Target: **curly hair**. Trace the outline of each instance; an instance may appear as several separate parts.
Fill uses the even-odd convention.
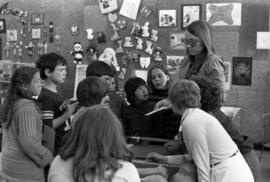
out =
[[[217,109],[221,107],[223,102],[223,96],[222,98],[223,91],[219,84],[217,82],[210,79],[206,77],[195,77],[191,79],[194,80],[199,86],[201,90],[201,109],[207,112],[216,110]]]
[[[63,160],[73,158],[73,177],[75,182],[85,182],[89,181],[88,176],[92,178],[91,182],[94,182],[96,177],[102,181],[111,180],[118,169],[122,167],[118,160],[130,161],[132,156],[131,150],[127,147],[124,136],[122,125],[118,119],[108,107],[100,105],[96,105],[85,109],[76,122],[59,154]],[[105,173],[108,168],[113,172],[108,176]]]
[[[201,99],[200,90],[199,86],[195,82],[191,80],[182,79],[173,83],[169,90],[169,99],[171,103],[179,109],[192,108],[196,108],[200,107],[200,101]]]

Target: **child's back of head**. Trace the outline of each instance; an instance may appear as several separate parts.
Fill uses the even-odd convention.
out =
[[[95,76],[100,77],[106,75],[112,77],[114,77],[115,73],[115,72],[109,65],[104,62],[100,61],[96,61],[92,62],[92,63],[88,65],[86,72],[86,77],[91,76]]]
[[[100,104],[102,100],[109,92],[109,88],[107,83],[103,80],[102,79],[95,76],[90,76],[81,81],[78,85],[76,93],[77,99],[80,105],[85,107],[92,106],[98,104]]]
[[[53,72],[58,65],[65,66],[67,65],[67,63],[66,59],[62,56],[58,54],[54,53],[47,53],[49,54],[42,55],[38,60],[36,63],[36,67],[38,68],[40,72],[40,76],[43,80],[46,79],[47,79],[47,76],[45,72],[47,68],[51,72]]]

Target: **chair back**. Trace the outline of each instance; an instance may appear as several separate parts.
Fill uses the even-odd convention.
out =
[[[270,113],[264,113],[266,114],[262,114],[263,134],[263,142],[266,143],[270,142]]]

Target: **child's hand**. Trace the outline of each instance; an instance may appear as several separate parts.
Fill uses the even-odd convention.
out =
[[[75,110],[75,109],[78,105],[78,102],[75,102],[71,104],[68,102],[67,101],[66,109],[67,111],[65,112],[67,112],[69,116],[73,114]]]
[[[168,161],[167,157],[157,153],[153,152],[152,153],[148,153],[146,157],[147,160],[158,162],[163,163],[168,163]]]
[[[108,108],[110,103],[110,99],[109,95],[106,95],[101,101],[101,105],[108,106]]]
[[[180,144],[179,141],[173,140],[174,141],[170,141],[166,143],[165,144],[164,146],[166,151],[168,154],[172,154],[176,153],[179,149],[180,148]]]
[[[161,108],[161,107],[165,107],[170,108],[171,106],[171,104],[169,100],[167,99],[162,99],[164,100],[159,100],[161,101],[157,102],[154,108],[155,110]]]
[[[167,179],[168,177],[168,170],[164,167],[160,165],[157,167],[156,168],[158,173],[159,173],[164,177]]]
[[[147,176],[143,178],[141,178],[141,182],[158,182],[156,181],[161,182],[167,182],[167,179],[160,175],[149,175],[151,176]]]

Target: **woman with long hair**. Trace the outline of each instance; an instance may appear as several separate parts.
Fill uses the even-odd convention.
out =
[[[53,158],[51,153],[47,148],[42,145],[42,128],[43,124],[40,111],[33,96],[38,96],[40,93],[42,84],[41,83],[40,75],[38,69],[33,67],[20,67],[15,70],[12,76],[9,86],[8,91],[1,114],[1,122],[3,130],[2,167],[2,178],[7,181],[14,182],[45,182],[44,171],[44,167],[50,163]]]
[[[138,182],[140,181],[138,173],[134,165],[130,162],[132,154],[130,150],[127,147],[125,140],[121,123],[108,107],[101,105],[95,105],[84,110],[80,115],[76,122],[59,154],[52,163],[49,174],[49,182],[57,182],[61,181],[70,182],[85,182],[114,181],[114,180],[126,182]]]

